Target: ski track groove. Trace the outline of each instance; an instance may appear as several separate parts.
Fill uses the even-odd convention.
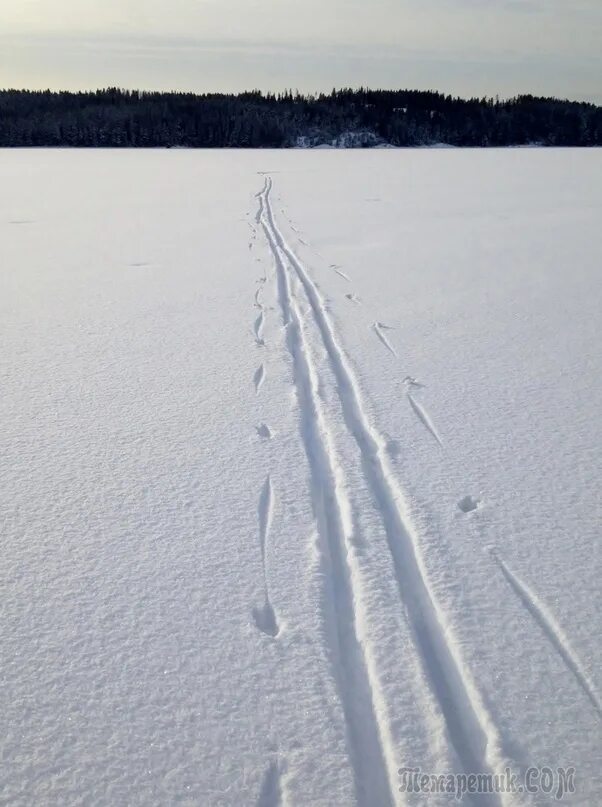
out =
[[[368,663],[358,637],[357,588],[349,563],[346,530],[350,517],[350,508],[344,494],[318,394],[318,378],[307,342],[298,304],[291,290],[291,277],[274,229],[269,199],[271,180],[266,189],[261,223],[276,265],[278,293],[291,358],[299,406],[301,437],[309,465],[312,502],[326,562],[330,565],[329,585],[332,593],[332,607],[325,616],[327,630],[330,634],[330,650],[333,673],[345,719],[348,745],[355,785],[357,803],[363,807],[392,805],[395,801],[381,743],[382,730],[375,705],[375,695]]]
[[[430,417],[426,411],[415,399],[409,391],[407,393],[408,400],[414,412],[425,427],[430,433],[441,447],[443,447],[443,443]]]
[[[487,710],[450,630],[447,617],[435,598],[427,577],[418,538],[405,513],[405,503],[386,456],[386,443],[370,421],[355,375],[339,343],[324,303],[314,283],[300,261],[284,239],[274,220],[269,198],[272,185],[271,179],[265,188],[261,222],[279,271],[283,310],[291,306],[287,273],[295,274],[309,303],[313,320],[322,340],[337,386],[337,391],[344,420],[359,449],[366,480],[380,511],[402,604],[412,630],[415,647],[446,724],[448,739],[465,772],[501,770],[506,761],[502,758],[500,734]],[[301,345],[294,345],[299,339],[299,327],[292,317],[292,352],[302,353],[301,362],[297,356],[298,370],[307,359]],[[395,800],[393,789],[397,779],[389,761],[389,798]],[[506,802],[505,798],[488,797],[488,804]]]
[[[265,196],[268,186],[268,178],[266,177],[264,182],[264,186],[262,190],[254,196],[258,199],[258,208],[255,219],[256,224],[260,225],[264,210],[263,211],[264,206]]]
[[[503,560],[495,556],[498,564],[507,581],[526,609],[541,629],[557,652],[593,706],[600,718],[602,718],[602,703],[589,676],[584,669],[567,636],[549,609],[530,587],[514,574]]]

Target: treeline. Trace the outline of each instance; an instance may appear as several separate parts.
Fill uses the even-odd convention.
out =
[[[279,147],[328,145],[351,146],[393,145],[414,146],[444,143],[452,145],[484,147],[535,144],[550,146],[602,146],[602,106],[527,95],[503,101],[486,98],[466,100],[428,91],[333,90],[331,94],[307,95],[296,93],[266,94],[256,91],[236,95],[140,92],[111,88],[94,92],[0,91],[0,147],[58,146],[75,147]]]

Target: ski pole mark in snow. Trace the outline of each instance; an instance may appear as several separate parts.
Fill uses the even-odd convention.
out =
[[[347,274],[342,271],[341,270],[339,266],[335,264],[331,264],[330,267],[335,273],[344,279],[348,282],[351,282],[350,278]]]
[[[413,410],[419,419],[441,447],[443,447],[442,441],[438,434],[436,429],[425,409],[417,402],[409,390],[407,392],[407,397]]]
[[[266,560],[266,547],[270,533],[273,515],[273,490],[270,476],[268,475],[261,492],[258,509],[259,535],[263,574],[264,594],[264,603],[262,607],[253,609],[253,614],[257,628],[274,639],[279,632],[276,616],[270,600]]]
[[[577,681],[581,688],[592,704],[598,715],[602,719],[602,704],[593,684],[572,647],[564,631],[548,608],[532,589],[512,572],[505,562],[493,552],[494,557],[509,584],[553,646]]]
[[[265,565],[266,543],[270,532],[273,515],[273,491],[270,474],[265,481],[260,497],[258,512],[260,543],[262,561]]]
[[[297,241],[305,247],[311,250],[320,260],[324,260],[324,257],[321,252],[305,239],[302,230],[297,227],[284,208],[280,208],[281,213],[288,223],[292,232],[296,235]]]
[[[287,220],[292,231],[296,233],[297,235],[300,232],[293,222],[293,221],[287,214],[284,208],[281,208],[281,212]]]
[[[392,353],[395,357],[397,356],[396,352],[383,332],[383,329],[391,330],[388,326],[384,326],[381,322],[376,322],[371,326],[378,338],[388,351]]]
[[[474,511],[478,509],[481,503],[479,499],[475,499],[473,496],[468,495],[461,499],[458,503],[458,508],[464,513],[468,513]]]
[[[259,796],[255,807],[281,807],[283,802],[282,783],[281,778],[282,774],[279,763],[273,760],[268,767],[264,775]]]
[[[264,364],[261,364],[259,368],[256,371],[253,379],[255,387],[256,395],[259,391],[264,382],[266,375]]]
[[[284,320],[288,322],[287,343],[293,365],[293,372],[299,406],[301,437],[309,465],[313,508],[321,544],[324,565],[329,573],[330,605],[324,616],[327,631],[330,636],[330,649],[333,673],[346,723],[351,763],[355,781],[357,802],[363,807],[378,804],[385,807],[395,802],[397,763],[391,750],[386,761],[382,737],[388,733],[382,723],[373,671],[358,636],[358,601],[362,597],[351,564],[349,551],[352,541],[350,518],[351,509],[345,495],[340,472],[333,453],[318,391],[318,380],[299,311],[299,305],[291,288],[293,277],[271,210],[269,195],[272,186],[271,179],[266,190],[262,226],[276,265],[278,294]]]
[[[399,457],[401,453],[401,445],[400,441],[393,438],[388,438],[386,444],[386,449],[389,455],[394,458]]]
[[[423,388],[426,386],[419,382],[414,378],[408,375],[403,379],[402,383],[408,388]]]
[[[264,440],[268,440],[272,438],[272,432],[266,424],[263,423],[256,427],[257,435]]]
[[[349,293],[344,296],[349,300],[349,301],[357,305],[361,304],[359,297],[353,293]]]
[[[261,607],[253,609],[253,617],[257,628],[266,635],[272,638],[277,638],[279,630],[274,610],[270,602],[266,599],[264,603]]]
[[[254,327],[255,340],[257,345],[261,347],[265,346],[265,342],[262,336],[265,322],[265,315],[262,309],[255,322]]]
[[[501,770],[505,761],[501,759],[501,737],[461,656],[460,650],[450,631],[447,616],[439,604],[427,577],[418,537],[406,514],[403,494],[396,481],[388,461],[385,440],[370,421],[355,374],[342,348],[321,295],[306,269],[284,239],[274,220],[269,198],[272,185],[270,180],[265,192],[262,225],[277,266],[282,308],[291,310],[290,347],[294,363],[307,454],[320,495],[314,503],[320,528],[326,535],[330,551],[338,638],[338,663],[339,690],[348,724],[351,744],[351,756],[359,789],[358,796],[372,804],[394,801],[398,785],[397,766],[388,728],[383,719],[384,710],[374,708],[379,683],[372,667],[367,663],[365,646],[359,647],[354,628],[358,618],[356,602],[362,598],[347,564],[341,521],[348,516],[338,488],[333,483],[333,461],[324,432],[323,415],[315,395],[312,369],[290,288],[290,278],[296,277],[310,306],[313,323],[319,333],[334,377],[344,421],[360,452],[365,478],[379,509],[396,578],[400,599],[411,627],[416,650],[446,724],[448,738],[466,772]],[[367,707],[359,726],[357,707],[363,701]],[[367,770],[362,756],[367,753],[373,758]],[[356,688],[350,693],[346,690],[351,682]],[[350,625],[345,618],[349,610],[352,616]],[[388,792],[382,779],[388,775]],[[501,801],[495,795],[488,803]],[[356,687],[363,683],[363,694]]]

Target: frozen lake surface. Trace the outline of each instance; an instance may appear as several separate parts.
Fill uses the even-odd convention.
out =
[[[2,554],[0,800],[9,805],[337,805],[450,804],[454,796],[401,793],[401,767],[437,774],[514,770],[521,784],[530,766],[576,768],[576,790],[565,803],[593,806],[602,799],[601,499],[602,381],[600,338],[602,243],[602,150],[158,151],[0,151],[1,487]],[[551,803],[543,792],[472,796],[473,803],[512,805]]]

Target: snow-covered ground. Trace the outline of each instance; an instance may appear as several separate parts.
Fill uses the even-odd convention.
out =
[[[573,150],[212,152],[166,151],[0,151],[1,495],[2,532],[0,802],[9,805],[338,805],[445,804],[454,796],[401,793],[404,766],[429,774],[503,771],[507,764],[522,779],[530,766],[576,767],[576,791],[565,803],[593,806],[602,800],[600,757],[602,718],[600,451],[602,445],[601,288],[602,152]],[[471,798],[488,805],[548,804],[554,796],[540,792]]]

